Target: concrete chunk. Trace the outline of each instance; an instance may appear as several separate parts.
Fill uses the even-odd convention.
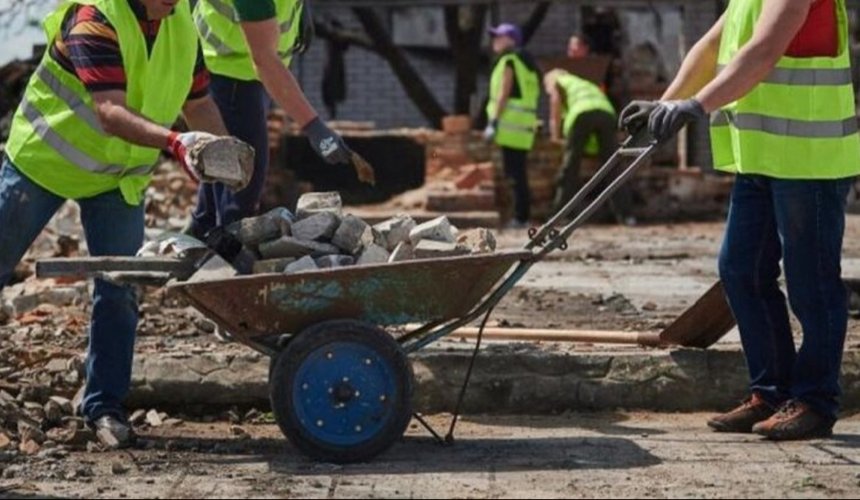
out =
[[[284,236],[272,242],[265,243],[260,246],[260,254],[265,259],[288,258],[299,258],[308,255],[321,256],[339,253],[339,249],[333,245],[319,242],[300,240],[290,236]]]
[[[334,268],[355,265],[355,257],[344,255],[329,255],[315,259],[316,265],[320,268]]]
[[[399,262],[414,259],[414,249],[412,244],[408,241],[404,241],[397,245],[397,246],[391,254],[388,262]]]
[[[344,251],[353,255],[360,253],[363,248],[374,242],[374,236],[372,228],[361,219],[352,215],[346,215],[332,238],[332,243]]]
[[[320,192],[316,193],[306,193],[299,198],[297,205],[297,216],[299,220],[304,219],[314,214],[322,212],[330,212],[340,216],[342,211],[342,201],[339,192]]]
[[[306,256],[287,266],[284,272],[288,274],[293,274],[297,273],[317,270],[318,268],[313,258],[309,256]]]
[[[213,255],[202,267],[189,278],[188,282],[196,282],[218,280],[228,279],[237,276],[239,273],[232,265],[218,255]]]
[[[476,254],[491,253],[496,250],[497,244],[495,237],[490,230],[483,228],[479,228],[466,231],[457,237],[457,244],[468,249],[472,253]]]
[[[322,212],[310,216],[293,224],[291,229],[292,231],[292,236],[298,239],[312,241],[331,240],[340,223],[340,219],[337,214],[330,212]]]
[[[450,223],[447,217],[442,216],[417,226],[410,232],[409,237],[414,246],[422,240],[429,240],[433,241],[454,243],[456,240],[456,229]]]
[[[282,273],[288,265],[296,261],[296,258],[279,258],[277,259],[271,259],[258,261],[254,264],[253,271],[254,274],[259,274]]]
[[[415,258],[419,259],[423,259],[445,257],[455,256],[468,254],[469,250],[454,243],[444,242],[429,240],[422,240],[415,246],[414,251]]]
[[[285,234],[289,234],[289,226],[292,221],[292,214],[286,209],[280,208],[271,211],[259,216],[246,218],[232,223],[226,227],[227,232],[239,239],[244,245],[255,247],[262,243],[273,240]]]
[[[362,253],[357,263],[359,265],[387,263],[390,255],[386,249],[376,244],[369,244]]]
[[[379,237],[377,243],[389,250],[393,250],[399,244],[410,239],[410,232],[414,230],[416,226],[415,222],[410,216],[403,214],[399,214],[395,217],[380,223],[374,226],[374,230],[378,231]]]

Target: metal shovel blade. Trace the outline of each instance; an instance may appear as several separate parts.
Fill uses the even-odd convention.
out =
[[[737,324],[726,298],[722,284],[719,280],[700,298],[668,327],[660,333],[660,343],[705,349],[711,346],[728,333]]]

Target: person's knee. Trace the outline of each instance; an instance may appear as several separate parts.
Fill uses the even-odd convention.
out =
[[[718,259],[718,275],[728,289],[746,289],[751,290],[756,287],[758,279],[755,266],[750,264],[753,259],[740,255],[736,252],[729,249],[724,248],[721,252]]]

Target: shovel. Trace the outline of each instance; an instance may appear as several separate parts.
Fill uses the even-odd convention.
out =
[[[721,281],[717,281],[713,286],[671,324],[659,334],[660,343],[664,344],[705,349],[711,346],[728,333],[736,324],[734,316],[726,299]]]

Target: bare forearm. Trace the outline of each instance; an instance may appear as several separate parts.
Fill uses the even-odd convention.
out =
[[[670,100],[687,99],[695,95],[714,79],[717,73],[717,65],[724,18],[721,18],[704,37],[697,42],[687,55],[684,60],[678,74],[664,94],[661,100]]]
[[[284,64],[281,60],[274,57],[265,57],[257,62],[257,68],[258,74],[263,84],[272,98],[287,114],[292,120],[302,127],[317,117],[317,113],[307,100],[302,90],[291,71]]]
[[[561,139],[561,103],[556,99],[552,99],[550,106],[550,121],[549,123],[551,139],[556,140]]]
[[[143,117],[136,114],[125,107],[111,102],[101,102],[96,104],[96,110],[101,124],[107,134],[118,137],[132,144],[156,148],[163,148],[167,143],[170,129],[150,121]]]
[[[209,96],[186,103],[183,109],[183,114],[187,124],[191,130],[201,131],[210,133],[220,136],[225,136],[229,134],[219,110],[217,106],[210,96]]]

